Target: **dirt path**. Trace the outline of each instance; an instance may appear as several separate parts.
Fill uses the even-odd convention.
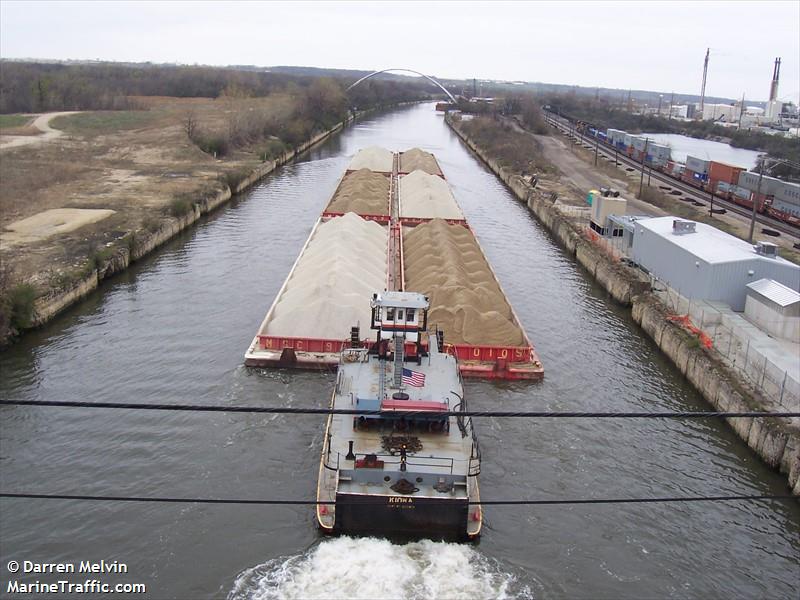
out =
[[[524,129],[514,120],[506,119],[517,131],[533,137],[539,142],[546,160],[558,168],[561,173],[562,183],[573,186],[580,197],[585,198],[589,190],[605,187],[617,189],[624,194],[629,206],[628,213],[652,216],[663,216],[668,214],[657,207],[643,201],[636,199],[624,177],[618,178],[612,177],[581,158],[577,153],[581,151],[590,152],[581,148],[570,149],[562,138],[556,135],[549,136],[532,134]]]
[[[43,133],[39,135],[29,136],[0,136],[0,150],[10,149],[33,144],[38,144],[51,141],[63,135],[63,131],[55,129],[50,126],[50,121],[59,116],[75,114],[81,111],[63,111],[59,112],[48,113],[38,116],[31,125]]]

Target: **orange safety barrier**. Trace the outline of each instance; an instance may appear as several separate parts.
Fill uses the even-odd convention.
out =
[[[713,346],[713,340],[703,331],[692,324],[689,315],[670,315],[666,318],[672,322],[679,324],[698,337],[703,346],[710,350]]]

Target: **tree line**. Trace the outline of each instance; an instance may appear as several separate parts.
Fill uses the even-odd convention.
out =
[[[260,97],[279,92],[291,92],[309,87],[318,77],[260,70],[199,66],[172,66],[144,64],[92,63],[79,64],[24,62],[2,60],[0,64],[0,114],[39,112],[61,110],[110,110],[131,108],[129,96],[156,96],[216,98],[226,94]],[[424,98],[430,95],[425,85],[415,81],[404,82],[376,79],[364,83],[353,91],[349,101],[362,108]],[[355,79],[335,78],[340,85],[349,84]]]

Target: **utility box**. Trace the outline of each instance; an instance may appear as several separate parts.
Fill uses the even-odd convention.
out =
[[[609,216],[614,215],[622,216],[626,214],[627,206],[627,202],[624,198],[599,195],[594,197],[591,207],[590,228],[603,236],[609,235],[613,237],[622,235],[622,228],[613,227],[609,220]]]

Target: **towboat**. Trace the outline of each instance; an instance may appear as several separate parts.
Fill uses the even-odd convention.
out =
[[[375,341],[362,342],[359,325],[352,328],[350,341],[340,354],[337,378],[330,404],[331,408],[365,413],[328,415],[319,470],[316,517],[323,532],[456,539],[473,539],[479,536],[482,524],[478,478],[480,471],[480,450],[470,417],[457,414],[467,410],[456,352],[448,351],[442,330],[427,331],[429,298],[414,292],[386,291],[372,295],[370,329],[375,331]]]

